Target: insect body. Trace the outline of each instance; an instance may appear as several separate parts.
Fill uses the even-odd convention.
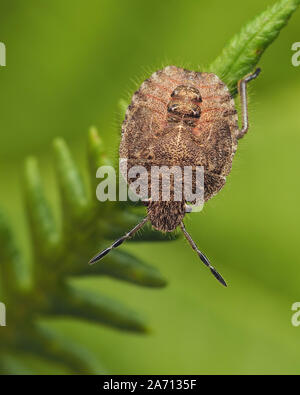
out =
[[[162,70],[155,72],[149,79],[145,80],[137,92],[133,95],[131,103],[127,110],[122,129],[122,137],[120,147],[120,157],[127,159],[129,169],[134,166],[141,165],[150,170],[151,166],[178,166],[182,168],[186,166],[204,166],[204,201],[208,200],[220,191],[226,181],[226,176],[230,173],[233,157],[237,148],[237,142],[248,130],[247,100],[246,89],[247,83],[258,76],[260,68],[239,82],[239,90],[241,99],[243,123],[239,130],[237,113],[234,101],[227,87],[215,74],[190,71],[172,66],[168,66]],[[209,267],[212,273],[222,284],[226,286],[225,281],[210,263],[208,259],[198,248],[186,230],[183,221],[185,214],[190,210],[184,195],[180,201],[175,201],[171,196],[169,201],[149,199],[147,203],[147,216],[143,221],[125,235],[95,257],[89,263],[93,263],[99,260],[130,237],[149,220],[155,229],[166,232],[171,232],[179,226],[190,244],[205,265]]]

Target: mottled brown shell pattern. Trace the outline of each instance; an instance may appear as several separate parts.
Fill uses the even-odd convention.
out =
[[[217,193],[224,185],[231,168],[233,156],[236,150],[237,144],[238,119],[234,101],[227,87],[215,74],[196,72],[173,66],[169,66],[156,72],[148,79],[144,81],[139,89],[133,96],[122,126],[122,138],[120,146],[120,158],[128,158],[128,167],[136,165],[143,165],[148,168],[152,165],[181,166],[204,166],[205,201],[209,199]],[[189,100],[182,101],[182,95],[190,95]],[[180,111],[186,114],[186,119],[182,117]],[[184,107],[186,102],[192,107]]]

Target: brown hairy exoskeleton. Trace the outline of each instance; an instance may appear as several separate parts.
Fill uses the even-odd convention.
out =
[[[231,172],[232,160],[237,148],[237,141],[244,136],[248,129],[247,83],[258,76],[260,69],[242,79],[238,85],[241,103],[242,119],[242,128],[239,130],[237,112],[234,101],[227,87],[215,74],[196,72],[172,66],[168,66],[162,70],[155,72],[149,79],[145,80],[139,89],[132,97],[132,101],[127,110],[122,129],[122,137],[120,145],[120,158],[127,158],[128,170],[135,165],[141,165],[148,169],[152,166],[189,166],[193,167],[204,166],[204,201],[208,200],[218,193],[225,184],[227,175]],[[175,201],[172,197],[169,201],[157,200],[152,200],[150,195],[147,205],[147,216],[131,230],[92,259],[89,264],[95,263],[132,236],[149,221],[155,229],[165,232],[172,232],[179,226],[189,243],[201,260],[210,270],[220,283],[226,286],[226,282],[211,264],[208,259],[198,248],[185,228],[183,221],[185,214],[191,210],[183,195],[182,201]]]

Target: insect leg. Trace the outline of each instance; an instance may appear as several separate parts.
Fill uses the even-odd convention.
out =
[[[102,259],[105,256],[113,249],[119,246],[125,241],[133,236],[148,220],[147,216],[144,219],[131,230],[123,236],[117,240],[109,247],[105,249],[101,252],[99,253],[89,261],[89,264],[93,264],[98,261]]]
[[[259,74],[261,70],[260,68],[257,68],[255,72],[254,73],[247,76],[241,80],[239,81],[238,86],[240,97],[241,104],[242,118],[242,129],[239,130],[237,135],[237,139],[241,138],[245,135],[248,130],[249,126],[248,118],[248,114],[247,93],[247,83],[256,78]]]
[[[183,223],[182,221],[180,225],[180,226],[184,235],[193,249],[194,250],[195,250],[202,262],[209,268],[211,272],[214,276],[220,283],[226,287],[228,286],[223,278],[210,263],[207,257],[200,251],[188,232],[187,232]]]

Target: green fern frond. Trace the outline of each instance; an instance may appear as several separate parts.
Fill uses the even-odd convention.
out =
[[[71,317],[102,324],[121,330],[142,333],[147,333],[149,329],[147,323],[136,313],[122,304],[97,293],[83,291],[69,282],[70,276],[83,276],[87,275],[108,276],[142,286],[157,288],[164,287],[167,283],[158,270],[123,251],[113,251],[104,263],[91,267],[86,263],[92,254],[122,232],[126,231],[141,218],[134,208],[125,213],[122,204],[116,203],[110,204],[97,202],[95,194],[96,178],[96,170],[100,165],[110,164],[97,131],[93,127],[89,132],[88,151],[90,183],[93,193],[88,194],[79,171],[65,140],[57,139],[53,143],[57,178],[61,197],[62,229],[58,227],[44,189],[37,159],[32,157],[26,159],[24,179],[25,198],[32,242],[34,262],[31,266],[27,264],[17,246],[14,235],[4,215],[0,212],[0,250],[2,289],[9,314],[8,325],[1,333],[0,344],[0,365],[4,371],[14,373],[23,368],[17,357],[20,350],[49,360],[66,364],[68,368],[78,373],[99,373],[104,372],[96,360],[78,347],[66,341],[59,341],[59,335],[39,328],[37,316]],[[149,230],[144,234],[143,240],[157,240],[157,232]],[[33,266],[33,274],[29,268]]]
[[[287,23],[290,18],[300,4],[300,0],[281,0],[276,3],[258,16],[252,21],[243,27],[241,31],[230,40],[221,53],[207,69],[219,76],[227,85],[234,96],[237,92],[237,84],[239,80],[252,71],[259,61],[266,48],[272,43],[279,34],[281,30]]]

